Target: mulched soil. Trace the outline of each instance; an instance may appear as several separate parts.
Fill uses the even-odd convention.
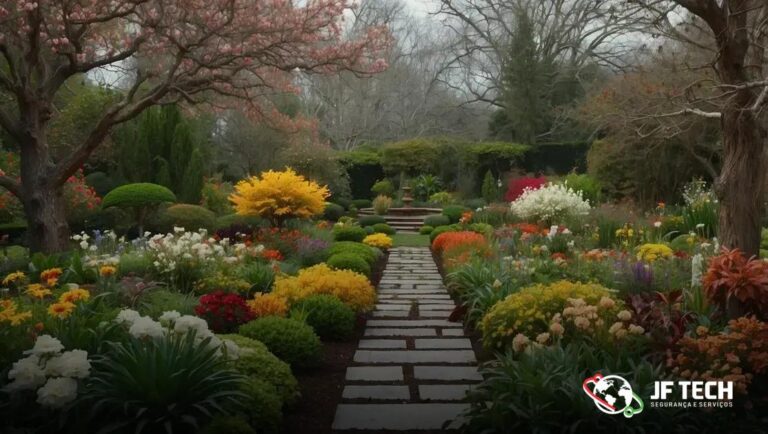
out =
[[[347,367],[351,364],[355,351],[364,332],[367,316],[359,316],[354,337],[345,342],[324,342],[323,348],[324,354],[323,363],[320,367],[304,372],[300,371],[294,373],[300,386],[301,397],[298,403],[291,407],[284,410],[283,432],[287,434],[328,434],[333,433],[331,429],[337,406],[341,399]],[[388,254],[373,266],[371,280],[374,286],[378,286],[388,259]]]

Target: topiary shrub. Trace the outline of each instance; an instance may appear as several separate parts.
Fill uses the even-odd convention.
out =
[[[360,227],[352,226],[354,227],[346,227],[334,228],[333,232],[335,241],[349,241],[360,242],[364,239],[367,234],[366,230]]]
[[[362,257],[367,263],[372,265],[374,263],[381,257],[382,253],[376,249],[359,242],[352,242],[345,241],[334,243],[328,250],[329,257],[337,254],[346,253],[354,254],[356,256]]]
[[[272,353],[295,368],[306,368],[315,366],[319,363],[321,356],[321,342],[310,326],[294,319],[285,318],[274,316],[267,316],[250,322],[240,327],[239,334],[260,341],[265,344]]]
[[[462,229],[456,225],[446,225],[444,226],[439,226],[434,229],[431,233],[430,236],[430,244],[441,234],[447,232],[455,231],[459,231]]]
[[[345,210],[343,206],[333,203],[327,203],[324,210],[323,215],[323,219],[333,221],[338,221],[343,215],[344,217]]]
[[[289,365],[271,353],[265,344],[256,340],[237,334],[218,335],[222,339],[232,340],[240,349],[239,357],[234,361],[235,368],[243,374],[266,381],[274,386],[282,402],[289,405],[295,402],[299,395],[298,382],[292,373]]]
[[[395,188],[392,182],[388,179],[384,179],[376,182],[372,187],[371,192],[378,196],[381,195],[386,196],[390,198],[394,196]]]
[[[382,233],[388,235],[394,235],[396,232],[394,228],[385,223],[379,223],[372,226],[375,233]]]
[[[336,297],[331,295],[314,295],[295,303],[292,309],[292,315],[298,313],[304,316],[306,321],[323,340],[344,340],[349,338],[354,332],[355,320],[355,315],[353,310]]]
[[[384,217],[377,215],[371,215],[369,216],[360,216],[359,221],[360,225],[364,227],[371,226],[378,224],[386,223],[386,219]]]
[[[393,201],[390,197],[382,195],[378,195],[373,201],[372,205],[377,216],[378,215],[386,215],[390,207],[392,207]]]
[[[363,228],[366,232],[367,235],[371,235],[375,233],[373,226],[367,226]]]
[[[258,433],[271,434],[279,434],[282,423],[282,404],[276,393],[274,386],[261,379],[253,377],[249,377],[244,383],[241,390],[246,396],[241,412],[248,420],[251,426],[255,426],[259,429]]]
[[[419,234],[424,235],[429,235],[434,229],[434,227],[427,225],[423,226],[419,229]]]
[[[215,228],[216,222],[216,215],[211,211],[201,206],[186,204],[176,204],[165,209],[160,216],[159,221],[159,229],[164,232],[172,232],[174,227],[182,227],[188,231],[196,231],[204,229],[210,232]]]
[[[371,272],[370,266],[365,259],[353,253],[340,253],[330,256],[326,262],[331,268],[339,270],[350,270],[370,277]]]
[[[433,215],[427,216],[424,220],[424,224],[427,226],[431,226],[435,228],[440,226],[444,226],[452,224],[448,216],[442,215]]]
[[[449,218],[451,224],[458,223],[461,218],[462,214],[469,210],[465,207],[460,205],[450,205],[444,207],[442,211],[443,215]]]
[[[125,208],[129,208],[133,210],[135,215],[135,221],[138,227],[139,233],[143,234],[144,222],[149,212],[155,207],[163,203],[176,202],[176,198],[173,192],[164,186],[150,183],[135,183],[133,184],[127,184],[116,188],[108,193],[102,200],[102,208],[105,209],[112,207]]]
[[[356,200],[352,200],[352,204],[358,209],[366,208],[370,208],[372,205],[372,201],[368,199],[354,199]]]
[[[456,201],[452,194],[448,192],[442,191],[431,195],[428,200],[428,202],[442,206],[449,205],[455,203]]]

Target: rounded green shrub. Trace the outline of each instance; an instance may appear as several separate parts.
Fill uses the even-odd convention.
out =
[[[429,235],[434,229],[434,227],[428,225],[424,225],[426,226],[422,226],[419,230],[419,233],[422,235]]]
[[[450,205],[444,207],[442,211],[443,215],[449,218],[451,224],[458,223],[461,218],[462,214],[469,210],[465,207],[460,205]]]
[[[355,314],[353,310],[336,297],[331,295],[315,295],[309,297],[294,304],[291,311],[303,313],[306,321],[323,340],[344,340],[349,338],[354,332],[355,320]]]
[[[337,254],[348,253],[361,257],[369,264],[373,264],[381,257],[382,253],[376,249],[359,242],[341,241],[343,242],[334,242],[328,250],[329,257]]]
[[[211,211],[201,206],[188,204],[177,204],[169,207],[162,213],[159,219],[160,227],[161,231],[168,232],[172,232],[174,227],[182,227],[188,231],[196,231],[202,229],[209,231],[213,230],[216,224],[216,215]]]
[[[322,217],[326,220],[334,221],[338,221],[345,213],[345,208],[338,204],[334,203],[327,203]]]
[[[354,199],[356,200],[352,200],[352,204],[358,209],[366,208],[370,208],[372,205],[372,201],[368,199]]]
[[[393,228],[389,225],[385,223],[377,223],[379,224],[374,224],[372,227],[375,233],[382,233],[388,235],[394,235],[396,232],[394,228]]]
[[[369,236],[375,233],[373,226],[367,226],[363,228]]]
[[[263,380],[253,377],[249,377],[244,383],[241,390],[246,396],[243,407],[242,414],[247,418],[250,425],[258,427],[259,433],[270,434],[279,434],[282,423],[282,404],[276,393],[274,386]]]
[[[435,228],[441,226],[445,226],[451,224],[450,220],[447,216],[443,215],[433,215],[427,216],[424,220],[424,225],[431,226]]]
[[[321,342],[310,326],[294,319],[285,318],[274,316],[270,316],[257,319],[241,326],[239,330],[239,334],[263,342],[272,353],[295,368],[306,368],[315,366],[319,363],[321,356]]]
[[[494,230],[493,226],[489,224],[485,223],[474,223],[469,225],[469,230],[475,232],[479,233],[486,236],[489,236],[493,234]]]
[[[384,217],[377,215],[367,215],[365,216],[360,216],[359,221],[360,225],[364,227],[371,226],[378,224],[386,223],[386,219]]]
[[[346,210],[352,205],[352,201],[350,199],[343,197],[332,197],[333,202],[341,206]]]
[[[371,272],[371,268],[368,262],[363,258],[352,253],[341,253],[330,256],[326,262],[332,269],[344,269],[353,271],[370,277]]]
[[[115,188],[103,197],[102,204],[102,208],[117,207],[141,207],[169,202],[176,202],[176,198],[173,192],[169,189],[161,185],[149,183],[135,183],[133,184],[128,184]]]
[[[473,210],[477,210],[479,208],[483,208],[486,204],[486,203],[485,199],[481,198],[471,198],[473,199],[468,199],[464,201],[464,205],[468,208]]]
[[[297,399],[299,394],[297,381],[292,373],[289,365],[270,352],[266,345],[256,340],[237,334],[218,335],[222,339],[232,340],[240,349],[239,357],[234,362],[236,369],[243,374],[266,381],[273,385],[282,402],[286,404],[293,404]]]
[[[395,190],[393,183],[389,179],[385,179],[376,182],[371,188],[371,192],[378,196],[379,195],[383,195],[389,197],[393,197]]]
[[[457,231],[461,230],[461,228],[456,226],[457,225],[446,225],[444,226],[439,226],[437,227],[431,232],[430,237],[430,243],[434,242],[435,238],[441,234],[446,232]]]
[[[349,227],[335,228],[333,231],[335,241],[349,241],[360,242],[369,234],[361,227],[352,226],[354,227]]]

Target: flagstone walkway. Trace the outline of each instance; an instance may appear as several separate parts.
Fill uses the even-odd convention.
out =
[[[471,386],[481,380],[470,340],[465,336],[461,323],[448,322],[447,319],[454,307],[428,248],[396,248],[391,251],[378,291],[378,302],[354,356],[353,363],[347,370],[342,402],[337,406],[333,430],[383,431],[442,430],[444,426],[456,427],[456,418],[469,406],[462,401]]]

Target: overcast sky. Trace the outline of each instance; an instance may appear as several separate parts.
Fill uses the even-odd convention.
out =
[[[410,6],[414,11],[420,14],[427,15],[427,13],[436,11],[437,7],[437,4],[435,0],[404,0],[404,2]]]

